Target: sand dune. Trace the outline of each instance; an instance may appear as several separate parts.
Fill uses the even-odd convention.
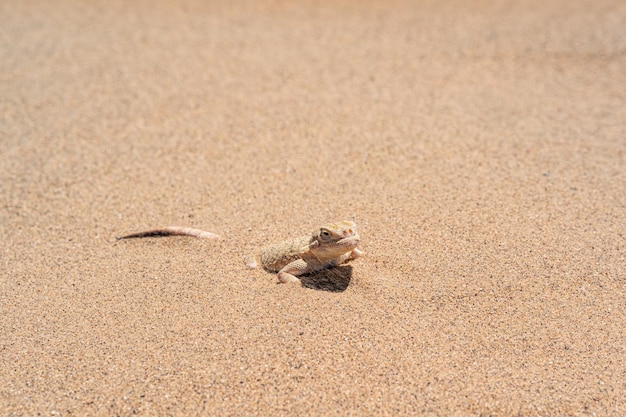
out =
[[[0,326],[0,415],[466,415],[617,416],[626,414],[626,111],[625,4],[619,1],[489,2],[318,2],[86,1],[5,1],[0,4]],[[312,231],[317,225],[346,218],[358,224],[365,256],[345,266],[306,277],[302,285],[279,285],[274,274],[246,269],[242,258],[256,247]],[[170,225],[200,228],[222,235],[220,241],[177,237],[116,241],[115,236]]]

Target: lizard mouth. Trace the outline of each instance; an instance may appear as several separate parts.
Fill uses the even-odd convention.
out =
[[[344,247],[356,247],[360,241],[360,237],[359,235],[355,235],[353,236],[347,237],[337,241],[337,245]]]

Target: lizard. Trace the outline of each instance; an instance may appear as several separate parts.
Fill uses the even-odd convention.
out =
[[[260,266],[267,271],[277,273],[279,283],[300,282],[299,275],[315,272],[339,265],[362,256],[364,252],[357,247],[360,242],[360,238],[355,222],[345,220],[334,223],[329,223],[314,230],[310,235],[306,235],[263,247],[253,254],[246,257],[245,262],[248,267],[252,269]],[[124,239],[163,236],[190,236],[211,239],[219,239],[219,235],[199,229],[180,227],[166,227],[126,235],[116,238],[119,240]]]

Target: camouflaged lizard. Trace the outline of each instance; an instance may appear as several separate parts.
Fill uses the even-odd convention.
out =
[[[315,230],[312,234],[299,237],[261,248],[258,252],[245,258],[248,267],[255,268],[259,265],[267,271],[277,273],[279,282],[283,283],[292,282],[300,282],[299,275],[311,273],[339,265],[350,260],[360,257],[364,253],[357,247],[360,241],[356,223],[349,221],[341,221],[336,223],[329,223]],[[167,227],[127,235],[117,238],[121,239],[178,235],[212,239],[219,238],[219,235],[198,229],[177,227]]]

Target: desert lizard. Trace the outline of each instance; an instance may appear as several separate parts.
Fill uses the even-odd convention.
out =
[[[312,234],[299,237],[261,248],[258,252],[245,258],[248,267],[255,268],[259,265],[267,271],[277,273],[280,283],[295,282],[300,282],[299,275],[311,273],[342,264],[347,261],[358,258],[364,253],[357,247],[360,241],[356,224],[352,221],[342,221],[335,223],[330,223],[316,229]],[[122,239],[161,236],[168,236],[179,235],[213,239],[219,238],[219,235],[198,229],[177,227],[167,227],[127,235],[117,238]]]

